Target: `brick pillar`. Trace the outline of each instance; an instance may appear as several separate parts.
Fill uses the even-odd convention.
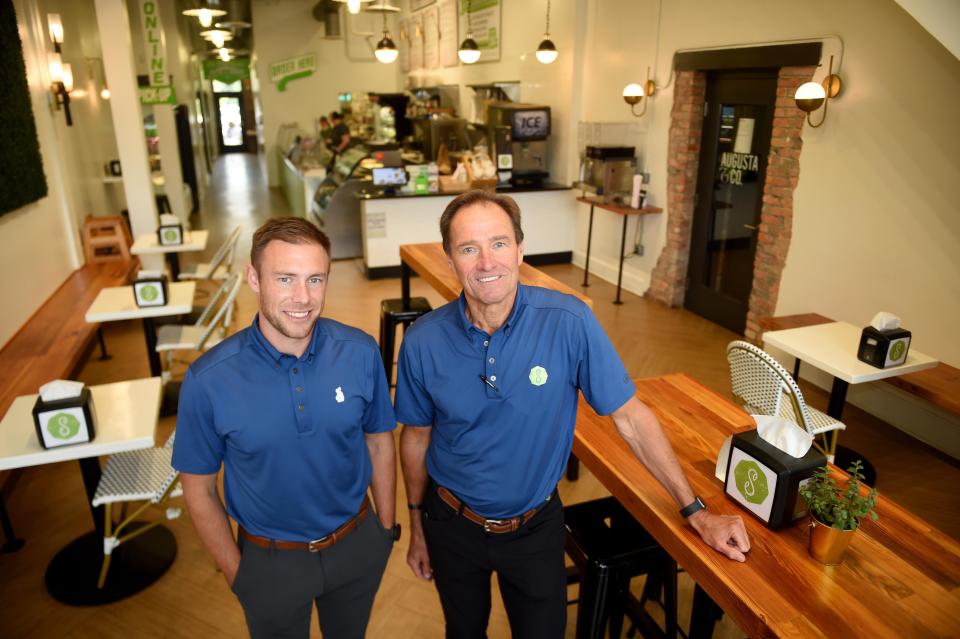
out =
[[[799,161],[802,145],[801,135],[806,114],[795,106],[794,95],[798,87],[812,78],[815,67],[782,67],[779,74],[769,156],[765,180],[753,275],[753,281],[746,321],[745,335],[748,340],[757,342],[762,334],[757,320],[774,315],[781,277],[792,235],[793,195],[799,176]]]
[[[651,274],[651,283],[646,295],[669,306],[679,306],[683,304],[690,249],[690,244],[703,120],[703,106],[705,98],[706,78],[705,73],[693,71],[679,71],[676,78],[669,136],[667,171],[667,232],[666,243]]]

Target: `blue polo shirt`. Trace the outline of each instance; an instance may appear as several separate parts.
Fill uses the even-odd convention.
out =
[[[278,540],[307,541],[327,535],[357,513],[370,482],[372,469],[364,434],[391,431],[397,426],[379,351],[374,339],[358,330],[325,318],[317,320],[309,346],[300,358],[278,352],[262,335],[255,316],[252,325],[217,345],[190,366],[181,388],[173,466],[182,473],[215,474],[223,463],[225,498],[228,514],[253,534]]]
[[[411,426],[433,427],[426,457],[427,472],[441,485],[451,490],[476,512],[491,519],[515,516],[541,504],[551,493],[562,476],[572,445],[579,390],[598,414],[607,415],[624,405],[635,394],[635,387],[613,347],[591,310],[580,299],[548,289],[520,285],[513,310],[505,324],[489,336],[467,320],[464,296],[420,318],[403,337],[395,398],[398,421]],[[480,374],[490,380],[496,390],[480,378]]]

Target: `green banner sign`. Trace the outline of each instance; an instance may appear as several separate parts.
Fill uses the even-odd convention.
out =
[[[316,54],[312,53],[269,64],[269,72],[270,80],[277,84],[278,91],[285,91],[286,85],[291,81],[312,75],[316,67]]]
[[[177,101],[174,87],[170,86],[155,86],[151,87],[139,87],[139,91],[140,103],[144,105],[175,104]]]
[[[206,79],[219,81],[227,84],[231,84],[239,80],[249,79],[250,75],[249,64],[249,58],[238,58],[227,61],[217,59],[203,60],[203,72]]]

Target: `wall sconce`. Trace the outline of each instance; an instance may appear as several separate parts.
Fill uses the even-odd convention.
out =
[[[60,16],[59,14],[47,14],[48,28],[51,41],[54,46],[55,53],[61,53],[61,46],[63,42],[63,28]]]
[[[647,78],[643,86],[635,83],[628,84],[623,90],[622,95],[625,102],[630,105],[632,114],[636,117],[641,117],[645,114],[649,98],[656,92],[656,85],[654,80],[650,79],[650,67],[647,67]],[[642,102],[642,107],[639,113],[635,111],[635,105]]]
[[[481,52],[476,42],[472,37],[470,16],[471,10],[471,5],[470,0],[467,0],[466,12],[467,20],[467,37],[461,43],[458,50],[458,58],[465,64],[472,64],[477,62],[481,56]]]
[[[807,114],[807,122],[813,129],[820,126],[825,122],[829,100],[839,95],[842,87],[842,82],[840,77],[832,72],[833,56],[830,57],[828,74],[821,83],[807,82],[799,87],[794,96],[797,107]],[[811,117],[811,113],[823,105],[823,115],[819,123],[813,124]]]
[[[551,4],[550,0],[547,0],[546,26],[543,40],[541,41],[535,54],[539,62],[543,64],[549,64],[555,61],[558,56],[558,52],[553,42],[549,38],[550,12]]]
[[[196,7],[183,10],[182,14],[188,16],[198,18],[200,24],[205,28],[209,28],[213,23],[213,18],[226,15],[228,12],[222,9],[209,7],[206,2],[199,2]]]
[[[71,64],[63,64],[59,53],[53,53],[48,63],[51,81],[51,92],[53,96],[55,109],[58,110],[62,107],[65,113],[67,126],[72,126],[72,118],[69,106],[70,102],[69,92],[73,90],[73,76]]]

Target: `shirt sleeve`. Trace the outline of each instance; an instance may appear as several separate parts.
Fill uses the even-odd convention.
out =
[[[370,360],[369,377],[372,381],[373,386],[370,400],[364,411],[362,428],[365,433],[371,433],[388,432],[394,430],[397,422],[390,399],[389,390],[382,361],[371,338],[371,347],[367,353]]]
[[[171,465],[179,471],[194,474],[212,474],[219,471],[223,458],[225,445],[223,439],[216,431],[213,408],[209,398],[202,384],[193,373],[192,368],[187,371],[181,387],[177,419],[177,428]]]
[[[434,422],[435,410],[433,401],[426,389],[419,353],[415,339],[411,339],[412,335],[408,334],[401,344],[397,370],[397,383],[395,395],[397,418],[401,423],[412,426],[432,426]]]
[[[615,349],[590,308],[584,305],[581,327],[583,336],[578,381],[581,390],[586,400],[599,415],[608,415],[624,405],[636,392],[636,388]]]

